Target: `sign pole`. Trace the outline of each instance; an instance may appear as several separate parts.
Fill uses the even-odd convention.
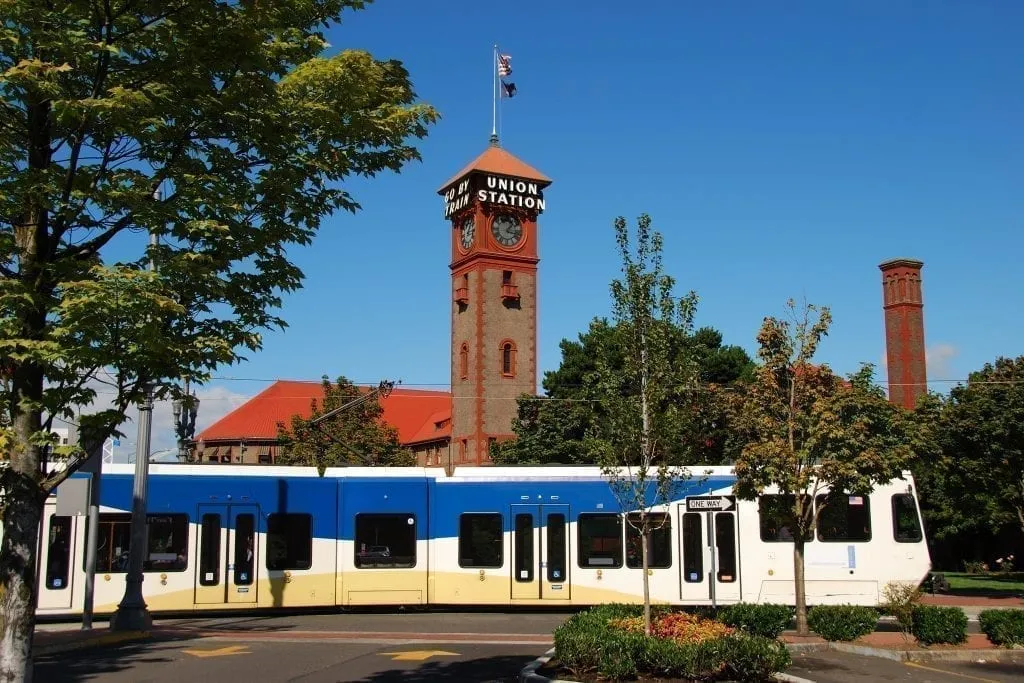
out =
[[[711,570],[709,581],[711,603],[713,610],[716,606],[717,555],[717,545],[714,526],[713,511],[706,512],[707,518],[707,526],[709,537],[709,543],[711,558],[710,566]]]
[[[90,630],[92,626],[94,598],[95,574],[98,549],[99,533],[100,482],[102,467],[102,450],[103,445],[90,454],[89,458],[81,469],[90,473],[90,488],[89,503],[86,521],[86,555],[85,559],[86,577],[85,585],[82,624],[82,630]]]

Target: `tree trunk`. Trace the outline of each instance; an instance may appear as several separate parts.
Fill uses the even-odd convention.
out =
[[[651,609],[648,568],[649,525],[645,514],[641,526],[641,542],[642,562],[643,584],[644,618],[645,635],[650,636],[652,631],[651,614]]]
[[[804,549],[805,541],[801,538],[794,541],[794,576],[796,611],[796,626],[798,635],[809,635],[809,630],[807,620],[806,590],[805,581]]]
[[[7,683],[31,681],[31,652],[35,621],[37,548],[40,522],[42,514],[41,496],[37,482],[33,478],[9,471],[5,488],[7,501],[3,519],[3,540],[0,555],[0,580],[2,587],[0,622],[0,681]]]
[[[32,643],[35,621],[38,535],[45,497],[41,489],[41,447],[31,441],[42,429],[42,411],[45,377],[43,369],[36,360],[24,360],[16,364],[12,384],[13,397],[6,409],[11,411],[14,441],[8,470],[3,474],[3,536],[0,552],[0,683],[32,681]],[[47,300],[54,290],[45,264],[50,253],[47,208],[40,193],[30,193],[29,203],[14,224],[15,247],[19,266],[18,278],[30,301],[17,310],[19,328],[16,334],[30,343],[43,342],[47,325]],[[51,152],[50,100],[34,93],[26,110],[28,133],[28,169],[41,174],[49,168]]]

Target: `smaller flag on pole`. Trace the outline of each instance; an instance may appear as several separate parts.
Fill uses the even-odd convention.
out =
[[[507,55],[497,54],[498,66],[498,70],[499,76],[504,77],[509,75],[512,73],[511,62],[511,56]]]
[[[515,83],[507,83],[504,81],[500,81],[504,92],[504,96],[508,98],[513,98],[517,91]]]

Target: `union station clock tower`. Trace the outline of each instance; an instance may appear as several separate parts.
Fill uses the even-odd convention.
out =
[[[480,465],[489,463],[489,444],[512,437],[511,424],[517,409],[516,398],[524,393],[536,394],[538,217],[545,207],[543,191],[552,180],[501,148],[493,135],[490,146],[439,190],[445,201],[445,218],[450,221],[452,286],[451,293],[452,346],[451,353],[452,420],[451,457],[453,465]]]

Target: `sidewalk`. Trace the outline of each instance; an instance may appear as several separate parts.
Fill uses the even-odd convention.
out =
[[[175,626],[180,620],[167,620],[156,623],[150,631],[132,631],[114,632],[109,629],[109,620],[104,619],[94,621],[91,629],[83,630],[80,622],[50,622],[37,624],[33,641],[33,656],[62,653],[76,650],[109,646],[158,638],[166,639],[175,637],[196,636],[197,634]]]

